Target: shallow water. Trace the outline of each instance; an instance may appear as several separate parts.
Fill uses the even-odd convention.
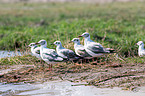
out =
[[[12,51],[0,51],[0,58],[11,57],[16,56],[20,56],[24,54],[24,53],[17,51],[18,52]]]
[[[39,83],[31,84],[18,83],[14,84],[4,84],[0,83],[0,95],[5,96],[15,95],[16,96],[48,96],[124,96],[122,95],[127,96],[145,96],[145,87],[139,88],[138,89],[138,90],[134,92],[132,91],[126,91],[122,90],[119,88],[112,88],[114,89],[106,88],[98,88],[94,86],[83,86],[85,85],[77,86],[70,86],[78,83],[74,83],[67,81],[52,81],[50,82]]]

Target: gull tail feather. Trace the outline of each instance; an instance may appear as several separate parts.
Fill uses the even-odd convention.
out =
[[[105,48],[105,52],[108,53],[115,53],[115,50],[110,48]]]
[[[63,61],[63,58],[59,57],[57,57],[53,60],[58,61]]]

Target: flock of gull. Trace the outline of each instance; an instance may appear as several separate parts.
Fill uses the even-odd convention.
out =
[[[49,63],[49,69],[52,70],[52,64],[59,63],[57,62],[69,61],[76,60],[81,58],[86,59],[92,59],[96,57],[100,57],[106,55],[110,53],[114,53],[114,50],[110,48],[104,48],[100,43],[94,42],[94,41],[90,39],[90,34],[87,32],[86,32],[79,36],[80,37],[84,37],[84,45],[80,44],[80,39],[78,38],[74,38],[70,41],[74,43],[74,46],[75,52],[74,52],[71,50],[63,47],[60,41],[55,41],[53,44],[57,46],[56,48],[56,52],[54,49],[51,49],[47,48],[47,44],[46,40],[40,40],[40,41],[36,43],[32,43],[27,46],[31,47],[31,51],[33,55],[40,59],[44,60],[48,65]],[[136,44],[139,45],[139,51],[138,49],[139,55],[140,56],[145,55],[144,45],[142,41],[140,41]],[[39,43],[40,47],[37,46]]]

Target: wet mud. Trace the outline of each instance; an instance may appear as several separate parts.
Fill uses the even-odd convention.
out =
[[[45,64],[42,68],[42,66],[30,65],[25,65],[21,68],[17,68],[17,70],[12,70],[6,73],[0,74],[0,82],[5,83],[16,83],[20,82],[29,83],[42,82],[58,80],[67,80],[71,82],[86,82],[85,85],[92,85],[96,86],[100,88],[117,87],[122,87],[123,90],[133,90],[138,87],[141,86],[145,86],[145,64],[125,64],[110,62],[106,62],[102,63],[88,63],[84,64],[70,63],[62,63],[54,65],[52,71],[49,70],[48,65]],[[1,66],[1,70],[3,67],[3,69],[6,67],[2,66],[4,67]],[[11,68],[11,66],[10,66],[6,68]],[[75,86],[79,86],[79,84],[77,85],[73,85]]]

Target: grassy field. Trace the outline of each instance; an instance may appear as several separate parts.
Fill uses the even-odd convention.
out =
[[[98,59],[98,63],[91,62],[76,64],[78,63],[66,62],[68,63],[63,62],[59,64],[53,65],[53,69],[52,73],[48,68],[48,64],[43,61],[42,62],[35,57],[30,55],[16,56],[14,57],[0,58],[0,70],[5,70],[14,68],[20,66],[21,68],[16,68],[16,70],[9,71],[8,73],[0,74],[0,82],[14,83],[18,82],[29,83],[49,81],[58,80],[67,80],[73,82],[85,82],[89,85],[93,85],[99,87],[124,87],[123,91],[124,90],[133,90],[139,86],[145,86],[145,57],[141,57],[137,56],[137,51],[138,47],[134,44],[141,40],[145,43],[145,2],[135,2],[121,3],[116,3],[101,4],[93,3],[95,4],[79,3],[32,3],[16,3],[14,4],[0,3],[0,50],[20,50],[21,52],[25,51],[28,52],[26,46],[32,42],[37,42],[42,39],[47,40],[49,48],[55,48],[55,46],[51,45],[54,41],[58,40],[62,41],[63,46],[67,48],[73,49],[73,44],[68,42],[84,32],[89,32],[93,40],[100,43],[105,47],[110,47],[116,50],[115,54],[112,54]],[[81,37],[81,43],[83,43],[83,39]],[[119,55],[117,57],[116,52]]]
[[[24,49],[25,51],[25,46],[32,42],[36,42],[40,40],[40,39],[44,39],[48,41],[48,48],[54,48],[54,46],[50,44],[57,40],[61,40],[63,45],[67,48],[73,49],[73,44],[68,43],[71,39],[78,36],[87,31],[91,34],[91,38],[102,44],[105,47],[110,47],[116,49],[118,54],[122,56],[129,57],[137,55],[137,46],[134,45],[140,40],[145,41],[145,5],[144,7],[145,2],[130,2],[126,3],[118,3],[102,4],[72,3],[34,3],[35,4],[27,3],[18,3],[12,4],[0,3],[0,38],[1,36],[0,45],[0,50],[13,50],[16,48]],[[102,39],[103,36],[107,37],[104,39]]]

